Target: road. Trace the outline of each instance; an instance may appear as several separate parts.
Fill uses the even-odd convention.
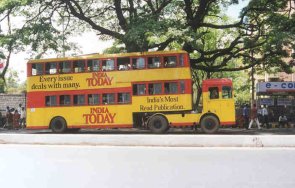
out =
[[[249,130],[237,128],[222,128],[215,134],[220,135],[295,135],[295,128],[275,128],[258,130],[254,128]],[[154,134],[147,130],[131,129],[82,129],[78,132],[73,134],[152,134]],[[29,130],[23,129],[15,130],[11,130],[0,128],[0,134],[6,133],[17,134],[55,134],[50,130]],[[200,129],[196,130],[193,130],[188,128],[186,129],[170,129],[166,134],[171,135],[169,134],[174,134],[201,135],[203,134]],[[64,133],[67,134],[71,134],[73,133]]]

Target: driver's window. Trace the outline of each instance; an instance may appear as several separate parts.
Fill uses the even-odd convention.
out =
[[[218,99],[219,97],[219,92],[218,87],[210,87],[209,90],[210,96],[209,94],[210,99]]]
[[[222,97],[223,99],[227,99],[232,98],[232,88],[229,86],[223,86],[222,89]]]

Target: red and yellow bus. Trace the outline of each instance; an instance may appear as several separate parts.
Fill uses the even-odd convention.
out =
[[[203,81],[203,106],[201,111],[193,110],[192,79],[188,54],[184,51],[162,51],[158,52],[130,53],[101,55],[97,54],[73,57],[31,60],[27,63],[27,129],[50,129],[54,132],[60,133],[69,130],[75,131],[80,129],[111,128],[146,128],[155,133],[164,133],[171,127],[177,127],[200,126],[205,133],[215,133],[221,125],[223,126],[235,124],[235,110],[232,92],[232,81],[228,79],[211,79]]]

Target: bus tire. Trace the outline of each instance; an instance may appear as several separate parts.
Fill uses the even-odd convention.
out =
[[[66,131],[67,129],[67,124],[64,118],[60,117],[56,117],[51,121],[50,126],[51,128],[54,133],[62,133]]]
[[[158,134],[165,133],[167,130],[168,132],[169,127],[168,123],[165,117],[161,115],[154,115],[156,116],[152,116],[148,122],[148,126],[150,130],[154,133]]]
[[[204,133],[209,134],[213,134],[217,132],[219,128],[219,121],[217,117],[213,115],[207,115],[201,119],[201,124],[200,122],[201,129]]]

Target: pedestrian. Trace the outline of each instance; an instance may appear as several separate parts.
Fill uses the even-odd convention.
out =
[[[21,128],[25,128],[26,120],[26,112],[24,107],[22,107],[20,114],[20,126]]]
[[[17,107],[18,113],[20,113],[22,108],[22,104],[20,102],[18,109]]]
[[[266,128],[269,129],[270,127],[269,126],[268,111],[266,106],[264,105],[262,109],[262,118],[263,120],[262,125],[263,127],[265,123],[266,124]]]
[[[12,127],[13,120],[13,116],[11,112],[11,110],[9,106],[7,106],[6,111],[6,122],[5,127],[8,127],[6,128],[11,129]]]
[[[288,120],[286,116],[287,115],[281,114],[283,115],[279,116],[279,128],[283,127],[284,128],[286,124],[287,129],[288,127],[289,129],[289,125]]]
[[[257,111],[257,117],[259,122],[262,122],[262,110],[261,106],[258,106]]]
[[[251,112],[250,117],[251,121],[250,121],[248,129],[251,129],[251,127],[254,121],[256,122],[258,129],[261,129],[257,114],[257,111],[256,104],[253,104],[252,109],[251,107]]]
[[[243,111],[244,126],[244,128],[248,129],[249,121],[249,112],[248,105],[246,104],[244,104]]]
[[[19,115],[18,110],[15,110],[14,114],[13,115],[13,127],[14,129],[18,129],[19,128],[20,114]]]

